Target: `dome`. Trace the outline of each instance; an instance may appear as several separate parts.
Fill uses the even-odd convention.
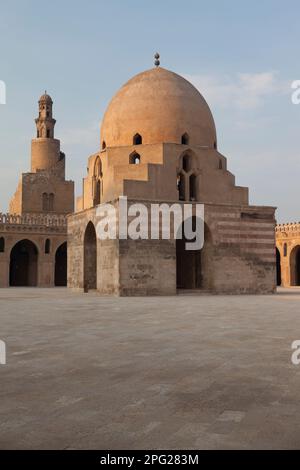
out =
[[[51,97],[45,92],[41,97],[40,96],[39,102],[45,102],[50,103],[52,104],[53,102]]]
[[[102,147],[128,146],[133,145],[133,138],[137,133],[141,136],[143,144],[171,143],[181,143],[183,134],[187,134],[189,145],[214,147],[216,140],[216,130],[212,114],[205,100],[196,88],[189,82],[177,74],[160,67],[157,67],[136,75],[123,86],[112,99],[105,113],[101,128],[101,137]]]

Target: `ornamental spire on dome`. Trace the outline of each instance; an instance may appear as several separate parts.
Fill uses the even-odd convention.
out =
[[[160,64],[160,60],[158,59],[160,59],[160,55],[157,51],[154,56],[155,60],[154,63],[157,68]]]

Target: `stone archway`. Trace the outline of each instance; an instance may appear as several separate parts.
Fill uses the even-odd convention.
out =
[[[292,249],[290,256],[290,285],[293,286],[300,286],[300,245],[298,245]]]
[[[89,222],[86,228],[84,239],[84,289],[97,289],[97,244],[96,233],[94,225],[92,222]]]
[[[56,251],[55,258],[55,280],[54,282],[55,286],[67,286],[67,242],[65,242],[59,246]]]
[[[201,254],[201,250],[186,250],[186,242],[192,241],[186,239],[184,233],[184,221],[182,227],[182,238],[176,238],[176,279],[177,289],[198,289],[202,287],[202,277]],[[192,226],[194,232],[196,224],[196,219],[194,216],[192,219]]]
[[[280,252],[278,248],[276,248],[276,282],[277,286],[280,286],[281,284],[281,257]]]
[[[25,239],[16,243],[12,249],[10,255],[10,265],[9,286],[37,286],[38,276],[38,250],[35,244],[31,240]]]

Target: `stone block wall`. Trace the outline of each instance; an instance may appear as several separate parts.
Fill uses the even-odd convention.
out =
[[[205,242],[201,254],[199,274],[202,278],[196,290],[220,294],[265,293],[274,293],[276,286],[275,238],[274,208],[269,207],[205,204]],[[176,272],[176,241],[172,239],[168,240],[147,240],[118,239],[101,241],[97,239],[97,290],[103,294],[112,294],[128,296],[161,295],[175,295],[177,291]],[[68,283],[70,287],[82,289],[84,285],[84,235],[87,225],[91,220],[96,228],[96,207],[68,216],[68,254],[69,262]],[[184,275],[188,278],[190,266],[186,263]],[[150,201],[143,201],[146,206],[150,207]],[[130,200],[128,206],[136,201]]]

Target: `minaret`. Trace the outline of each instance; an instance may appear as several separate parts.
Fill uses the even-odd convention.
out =
[[[54,138],[54,127],[57,120],[53,119],[52,110],[53,102],[50,96],[46,93],[40,97],[39,102],[39,118],[35,119],[37,130],[37,138]]]
[[[60,150],[60,141],[54,138],[54,129],[56,121],[53,117],[53,102],[51,97],[45,92],[40,98],[38,103],[39,111],[39,115],[35,120],[37,132],[35,139],[32,139],[31,152],[31,172],[35,173],[39,171],[54,171],[60,174],[60,177],[64,178],[64,154]]]

